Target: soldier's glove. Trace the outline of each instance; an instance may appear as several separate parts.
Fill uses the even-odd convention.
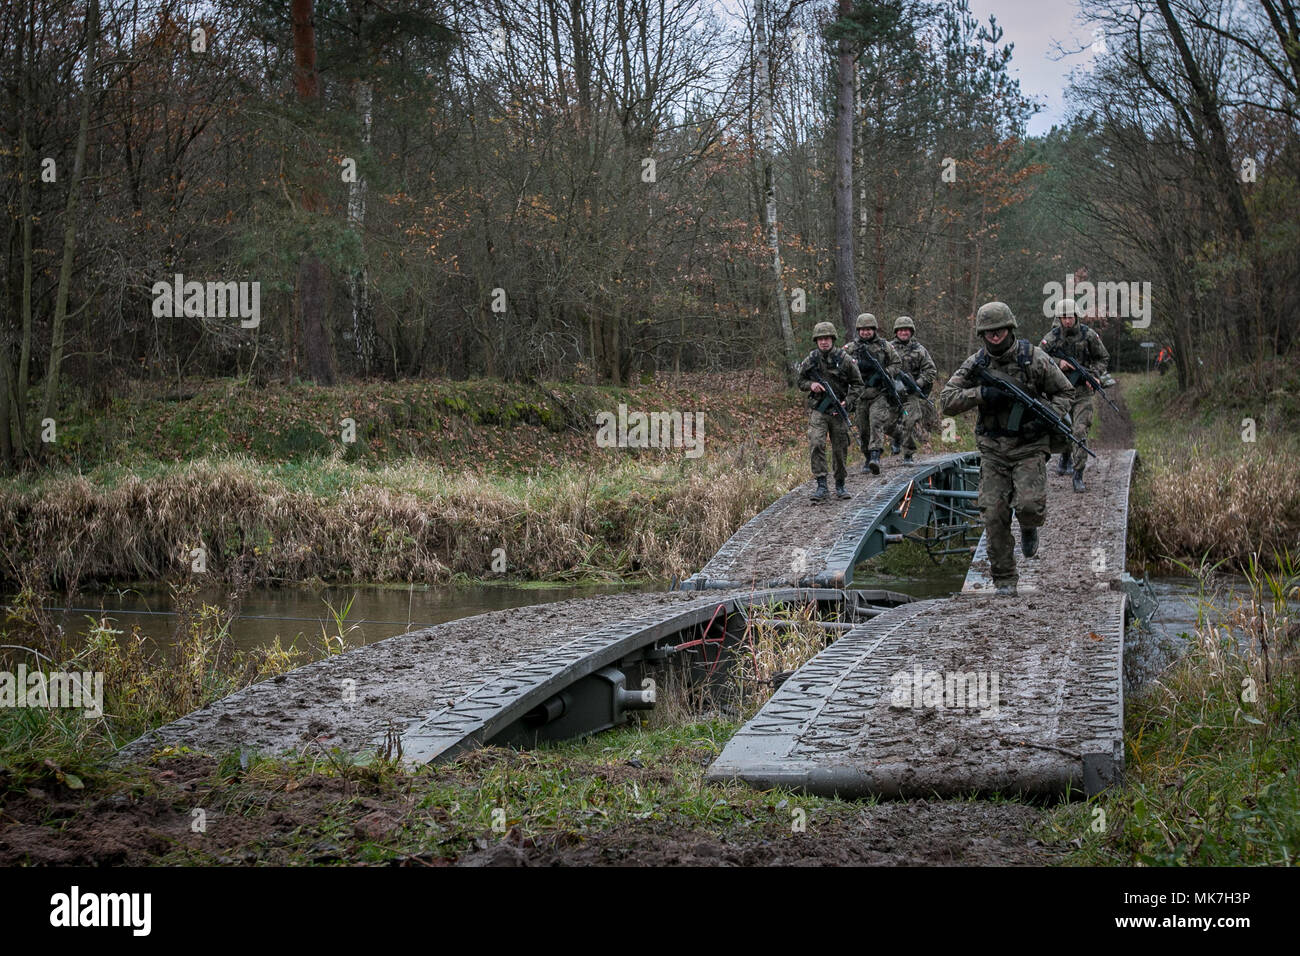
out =
[[[993,411],[1008,406],[1013,402],[1012,398],[1000,389],[989,385],[982,385],[980,391],[981,403],[986,410]]]

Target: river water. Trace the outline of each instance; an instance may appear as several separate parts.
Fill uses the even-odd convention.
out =
[[[406,632],[489,611],[611,593],[664,590],[667,582],[646,581],[611,585],[546,587],[484,584],[429,587],[354,586],[313,589],[307,586],[253,588],[244,596],[238,617],[230,624],[231,641],[241,650],[270,644],[277,636],[283,645],[296,647],[313,659],[325,654],[326,638],[341,638],[345,647],[355,647]],[[1192,578],[1167,578],[1151,580],[1150,587],[1160,606],[1148,629],[1130,628],[1125,665],[1130,690],[1144,685],[1174,659],[1195,627],[1202,604],[1213,596],[1222,608],[1225,601],[1250,595],[1244,579],[1220,576],[1215,595],[1204,593]],[[64,630],[86,631],[92,618],[106,616],[128,635],[135,626],[156,645],[170,646],[178,620],[167,586],[154,583],[81,594],[71,606],[55,606],[48,609]],[[919,599],[944,598],[960,590],[965,577],[965,566],[955,563],[935,567],[920,577],[866,577],[856,582],[856,587],[895,590]],[[199,601],[222,607],[227,596],[223,589],[212,588],[198,593]]]

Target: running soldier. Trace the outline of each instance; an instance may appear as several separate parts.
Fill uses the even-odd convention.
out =
[[[1045,401],[1061,416],[1066,414],[1070,384],[1052,359],[1027,339],[1018,339],[1013,331],[1019,326],[1008,305],[991,301],[978,310],[975,329],[985,345],[958,368],[941,393],[942,414],[955,414],[977,407],[976,441],[981,460],[978,503],[984,522],[995,593],[1015,596],[1018,578],[1011,525],[1013,509],[1020,527],[1022,551],[1026,558],[1035,556],[1038,546],[1038,531],[1046,517],[1046,461],[1050,456],[1048,435],[1042,423],[1024,407],[995,386],[981,385],[974,369],[978,364],[994,377],[1012,381],[1032,397]]]
[[[1058,364],[1072,387],[1069,396],[1069,410],[1073,425],[1073,435],[1086,442],[1094,414],[1093,388],[1061,356],[1068,355],[1095,375],[1105,388],[1109,356],[1097,332],[1078,321],[1075,300],[1063,299],[1057,302],[1055,308],[1058,324],[1054,325],[1041,342],[1041,348],[1058,360]],[[1081,446],[1071,443],[1070,448],[1062,452],[1056,470],[1059,475],[1073,474],[1073,491],[1081,493],[1086,490],[1083,475],[1088,456]]]
[[[874,315],[865,312],[857,317],[856,326],[858,338],[843,350],[854,359],[864,384],[862,395],[856,406],[856,421],[862,450],[866,459],[862,471],[879,475],[885,434],[895,423],[898,413],[885,389],[896,395],[898,390],[891,376],[898,367],[898,358],[891,344],[878,335],[878,323]],[[886,373],[883,382],[866,357],[867,353],[873,356]]]
[[[816,347],[800,365],[798,377],[798,388],[809,393],[809,435],[812,473],[818,485],[810,500],[817,503],[828,498],[826,456],[826,440],[829,432],[832,448],[836,497],[842,499],[850,498],[844,487],[847,472],[846,461],[849,448],[849,438],[847,420],[848,409],[861,391],[863,383],[857,366],[844,350],[833,346],[836,335],[834,326],[828,322],[821,322],[814,327],[813,336]],[[830,404],[833,400],[814,376],[819,376],[830,386],[844,411],[844,416],[833,412]]]
[[[928,398],[934,381],[937,377],[937,368],[928,350],[914,339],[915,327],[913,320],[907,316],[899,316],[894,323],[895,341],[892,345],[899,360],[901,370],[907,372],[922,391],[923,395],[908,393],[904,395],[905,415],[894,424],[893,454],[897,454],[901,446],[904,453],[903,462],[911,463],[918,444],[918,431],[922,442],[926,437],[923,428],[926,406],[923,399]]]

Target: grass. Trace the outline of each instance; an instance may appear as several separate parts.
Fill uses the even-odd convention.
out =
[[[234,651],[229,638],[229,624],[237,610],[237,596],[224,608],[196,602],[192,585],[173,586],[173,602],[178,614],[170,654],[150,653],[149,642],[136,626],[129,634],[87,614],[87,628],[79,635],[65,635],[47,618],[41,593],[27,589],[4,611],[5,621],[0,633],[0,668],[13,674],[20,662],[31,672],[91,672],[103,675],[103,717],[87,717],[84,708],[2,707],[0,716],[0,792],[50,778],[72,778],[77,784],[106,776],[105,763],[116,749],[148,730],[178,718],[250,684],[285,672],[302,662],[300,653],[282,648],[278,640],[251,651]]]
[[[1279,576],[1255,567],[1248,601],[1213,598],[1205,605],[1185,655],[1144,693],[1126,702],[1126,788],[1056,810],[1047,822],[1045,839],[1080,841],[1070,861],[1077,864],[1156,865],[1294,865],[1300,856],[1300,637],[1294,601],[1300,600],[1300,576],[1294,556],[1280,555],[1276,560],[1285,570]]]
[[[409,770],[385,761],[358,764],[338,754],[314,754],[288,760],[228,758],[181,800],[183,808],[196,803],[253,824],[278,811],[271,807],[281,793],[329,793],[296,828],[273,827],[243,846],[247,858],[280,863],[435,861],[458,857],[496,842],[553,841],[562,848],[626,828],[681,827],[731,838],[750,829],[766,840],[796,839],[802,829],[834,817],[851,818],[860,809],[852,804],[777,790],[758,792],[740,785],[704,785],[704,770],[738,726],[728,722],[704,721],[657,729],[627,727],[578,741],[521,752],[491,747],[473,751],[448,764]],[[157,858],[163,864],[236,862],[229,847],[196,839]],[[162,754],[158,768],[188,755]],[[378,833],[365,827],[366,819],[378,820]]]

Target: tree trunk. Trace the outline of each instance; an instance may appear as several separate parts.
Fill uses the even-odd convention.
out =
[[[772,65],[767,37],[765,0],[756,0],[756,30],[759,77],[759,91],[762,107],[762,136],[761,157],[763,168],[765,225],[772,256],[773,284],[785,356],[784,369],[788,384],[793,384],[794,370],[798,361],[782,266],[773,152],[775,151],[772,93]]]
[[[852,171],[855,55],[847,39],[842,38],[839,42],[835,200],[836,246],[836,289],[840,307],[842,326],[851,334],[859,309],[854,270]],[[853,0],[839,0],[839,13],[843,19],[853,13]]]
[[[307,377],[318,384],[333,385],[336,379],[335,363],[325,324],[325,310],[327,302],[326,273],[323,261],[309,252],[304,255],[298,272],[299,310],[304,361]],[[292,23],[295,60],[295,84],[300,100],[309,105],[320,98],[319,79],[316,70],[316,55],[313,16],[313,0],[292,0]],[[303,208],[309,214],[319,211],[323,204],[320,195],[311,184],[304,187]]]
[[[349,292],[352,305],[352,329],[355,353],[363,373],[369,376],[373,362],[375,333],[370,304],[368,284],[368,270],[364,260],[364,235],[367,185],[364,176],[358,172],[355,181],[349,184],[348,216],[349,226],[357,235],[362,249],[363,262],[361,268],[349,276]],[[368,151],[371,143],[372,114],[371,109],[372,89],[368,81],[362,80],[356,83],[356,101],[361,125],[363,153]]]
[[[32,427],[39,430],[42,420],[51,417],[57,395],[73,263],[76,247],[79,186],[84,172],[89,120],[89,103],[93,92],[98,40],[98,25],[99,11],[98,0],[90,0],[87,12],[87,55],[73,167],[68,185],[68,194],[65,207],[63,229],[64,234],[63,251],[52,324],[50,356],[41,411]],[[37,447],[35,437],[31,447]]]

